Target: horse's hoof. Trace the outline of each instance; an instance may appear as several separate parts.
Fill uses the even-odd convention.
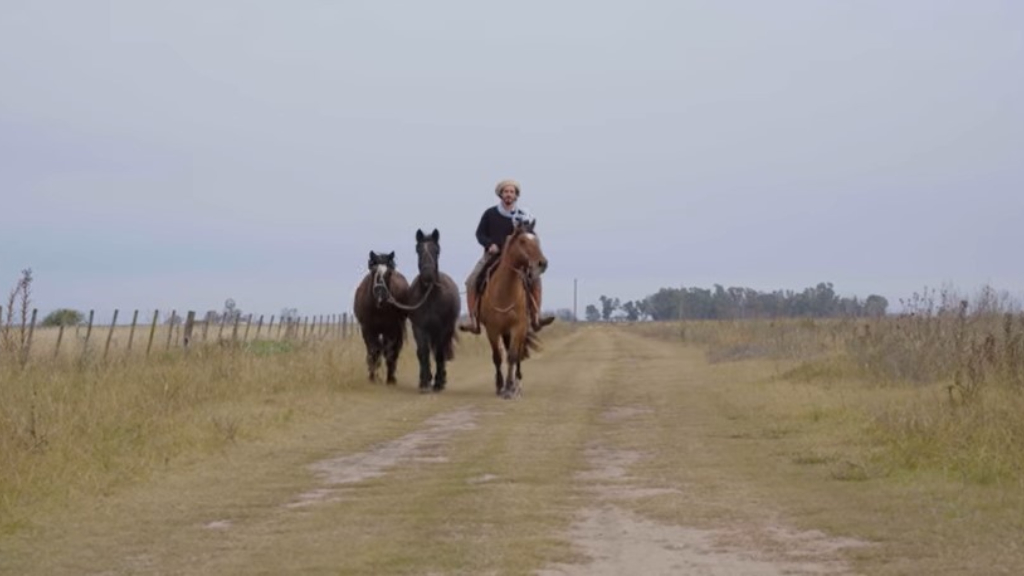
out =
[[[392,377],[393,378],[388,378],[386,382],[387,382],[388,385],[392,385],[393,386],[397,384],[397,379]]]

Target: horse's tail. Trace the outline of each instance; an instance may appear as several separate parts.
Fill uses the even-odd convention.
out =
[[[523,359],[530,358],[530,351],[539,351],[543,348],[538,334],[531,330],[527,330],[523,355]]]
[[[443,344],[444,348],[444,356],[446,361],[452,361],[454,358],[454,346],[458,339],[458,333],[454,331],[449,339]]]

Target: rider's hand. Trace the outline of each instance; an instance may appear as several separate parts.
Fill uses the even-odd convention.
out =
[[[500,251],[499,250],[498,246],[495,244],[491,244],[487,249],[488,254],[496,254]]]

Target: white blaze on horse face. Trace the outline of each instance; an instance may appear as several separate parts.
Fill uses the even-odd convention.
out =
[[[378,264],[375,269],[375,273],[381,275],[385,274],[387,270],[387,266],[383,264]]]

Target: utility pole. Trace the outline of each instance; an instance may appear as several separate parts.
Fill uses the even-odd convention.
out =
[[[578,323],[577,304],[578,284],[578,280],[574,277],[574,282],[573,305],[573,321]]]

